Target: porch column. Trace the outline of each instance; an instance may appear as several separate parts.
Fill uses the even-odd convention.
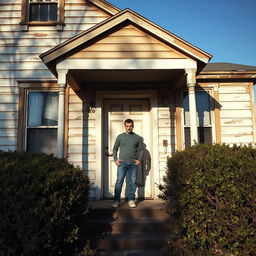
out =
[[[197,121],[196,102],[195,88],[196,82],[196,70],[192,69],[188,69],[190,70],[186,70],[187,78],[188,93],[189,99],[189,107],[190,125],[190,131],[191,145],[195,144],[195,142],[198,142],[198,138]]]
[[[65,95],[66,83],[66,79],[67,71],[63,71],[63,72],[58,73],[58,77],[59,93],[59,97],[58,116],[58,121],[57,140],[57,157],[62,158],[64,157],[64,131],[65,125],[64,121],[65,109]]]

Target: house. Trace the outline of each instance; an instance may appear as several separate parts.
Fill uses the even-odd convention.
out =
[[[70,162],[83,167],[92,181],[91,196],[96,199],[112,197],[116,170],[111,155],[111,149],[116,136],[123,131],[123,120],[129,117],[135,120],[135,132],[143,136],[145,145],[145,158],[138,179],[138,195],[148,198],[155,198],[158,193],[157,186],[161,181],[165,172],[166,158],[172,153],[196,142],[207,143],[256,144],[256,129],[253,86],[256,82],[256,67],[226,63],[208,63],[213,56],[209,54],[129,9],[120,10],[104,0],[49,0],[45,1],[29,0],[1,0],[0,5],[0,46],[0,150],[22,150],[53,153],[61,157],[67,157]]]

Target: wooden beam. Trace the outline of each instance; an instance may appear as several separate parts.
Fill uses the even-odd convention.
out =
[[[17,149],[18,151],[22,151],[23,149],[23,140],[24,122],[24,111],[25,93],[25,89],[23,88],[19,88],[19,95],[18,112],[18,128]]]
[[[254,144],[256,143],[256,118],[255,103],[253,83],[251,82],[248,87],[250,96],[250,108],[252,115],[253,132],[253,136]]]
[[[182,142],[182,106],[183,90],[177,90],[175,94],[175,99],[176,111],[175,109],[176,115],[174,116],[176,116],[175,120],[176,124],[176,148],[179,152],[180,151],[183,149]]]
[[[81,89],[80,86],[74,78],[72,74],[71,75],[70,70],[67,74],[67,81],[70,86],[73,90],[78,91]]]
[[[216,139],[216,143],[220,144],[221,142],[221,128],[220,115],[220,111],[219,94],[219,86],[216,86],[215,84],[214,91],[214,107],[215,123]]]

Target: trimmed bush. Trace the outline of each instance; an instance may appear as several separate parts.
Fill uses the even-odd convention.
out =
[[[170,203],[169,213],[174,219],[170,228],[171,238],[169,242],[171,255],[239,255],[244,256],[251,255],[256,255],[256,150],[249,146],[236,146],[230,147],[227,145],[206,145],[202,144],[193,146],[181,152],[176,152],[172,157],[168,159],[168,169],[164,180],[165,184],[161,187],[162,191],[162,197],[168,199]]]
[[[20,152],[4,152],[0,151],[0,216],[1,220],[0,231],[0,255],[10,256],[15,255],[31,256],[34,255],[73,255],[74,251],[78,249],[79,232],[79,223],[87,210],[88,192],[89,181],[83,170],[70,164],[64,159],[59,159],[51,155]]]

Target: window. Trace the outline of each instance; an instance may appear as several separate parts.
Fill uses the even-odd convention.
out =
[[[201,143],[212,143],[212,128],[211,107],[211,98],[210,93],[204,90],[197,90],[196,93],[196,105],[197,115],[198,137],[198,142]],[[190,127],[189,106],[189,98],[187,93],[185,93],[184,96],[183,100],[184,116],[184,127],[185,147],[187,147],[191,145],[190,138]]]
[[[26,123],[26,130],[25,135],[26,147],[26,151],[35,152],[51,153],[56,154],[57,150],[57,137],[58,115],[58,92],[35,92],[27,91],[27,100]]]
[[[20,24],[23,31],[27,31],[28,27],[28,25],[31,26],[52,25],[57,26],[57,30],[62,30],[64,25],[64,0],[22,0],[21,16],[21,20]]]
[[[29,0],[29,21],[57,21],[58,4],[58,0]]]

